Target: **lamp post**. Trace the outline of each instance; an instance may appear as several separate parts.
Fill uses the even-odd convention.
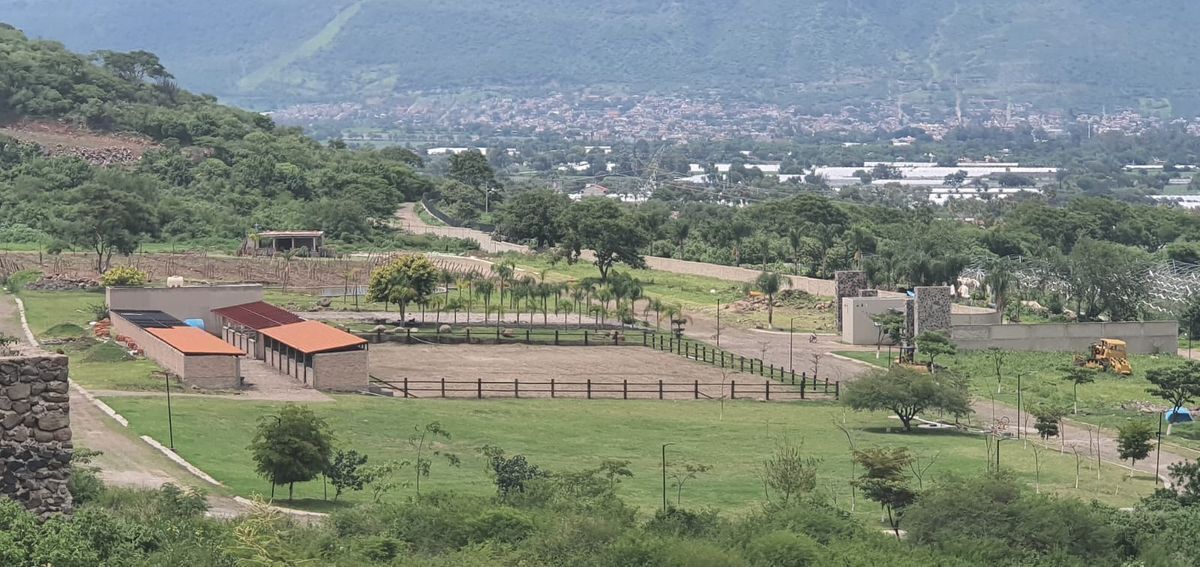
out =
[[[666,443],[662,445],[662,510],[665,515],[667,511],[667,487],[666,480],[667,476],[666,469],[666,448],[669,446],[674,445],[674,443]]]
[[[710,289],[710,293],[714,295],[716,303],[716,346],[720,348],[720,305],[719,296],[717,296],[717,289]]]
[[[1022,377],[1026,372],[1017,372],[1017,379],[1017,437],[1021,439],[1022,433],[1022,402],[1021,383]]]
[[[1002,441],[1008,438],[997,435],[996,440],[996,471],[999,472],[1001,464],[1000,451],[1000,446]]]
[[[799,317],[793,317],[789,319],[789,370],[794,374],[793,354],[794,336],[794,320]]]
[[[1158,421],[1158,427],[1156,449],[1155,480],[1156,487],[1160,481],[1159,475],[1160,476],[1161,448],[1162,438],[1162,423],[1163,419],[1159,418]],[[1175,416],[1173,407],[1172,413],[1168,414],[1167,419],[1171,420],[1172,424]]]
[[[166,388],[166,394],[168,414],[169,442],[169,448],[174,452],[173,435],[173,421],[171,399],[170,377],[168,375],[164,377],[164,381]]]

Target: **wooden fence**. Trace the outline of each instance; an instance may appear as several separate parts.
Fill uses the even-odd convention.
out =
[[[676,381],[593,381],[561,381],[553,379],[548,381],[496,380],[387,380],[371,377],[371,384],[378,391],[410,399],[435,398],[483,399],[488,398],[537,398],[606,400],[719,400],[795,401],[817,399],[837,399],[838,390],[835,383],[832,394],[821,388],[810,390],[811,383],[801,382],[795,386],[764,381],[739,384],[735,379],[726,382]]]
[[[797,393],[798,399],[807,399],[814,395],[840,397],[840,383],[800,373],[756,359],[734,354],[699,341],[650,330],[597,331],[588,329],[571,330],[526,328],[516,330],[468,328],[451,333],[442,333],[406,328],[404,333],[359,333],[358,336],[377,342],[402,342],[406,344],[519,344],[557,346],[638,346],[675,354],[698,362],[705,363],[735,372],[755,375],[780,384],[772,390],[769,382],[741,386],[744,397],[758,396],[762,399],[787,399],[784,386]],[[582,397],[591,398],[594,388],[614,388],[618,384],[590,382],[580,383],[552,381],[548,383],[525,383],[542,385],[552,397],[558,397],[562,387],[581,387]],[[484,392],[496,389],[483,386],[498,386],[504,391],[513,390],[513,397],[519,397],[520,384],[516,382],[477,381],[477,397],[485,397]],[[672,388],[692,387],[693,400],[707,397],[700,390],[701,382],[674,384]],[[645,388],[644,382],[622,385],[623,399],[630,394],[646,394],[629,388]],[[427,392],[419,385],[401,388],[404,393]],[[452,391],[461,383],[449,382]],[[437,391],[445,387],[439,383]]]

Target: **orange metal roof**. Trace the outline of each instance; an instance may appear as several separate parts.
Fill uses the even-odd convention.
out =
[[[264,335],[307,354],[311,354],[343,349],[367,343],[366,340],[317,321],[305,321],[296,323],[263,329],[259,331]]]
[[[174,348],[187,355],[245,355],[243,351],[200,329],[186,326],[167,328],[150,328],[145,330]]]

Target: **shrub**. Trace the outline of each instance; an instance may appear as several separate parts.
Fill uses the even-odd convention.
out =
[[[757,567],[801,567],[818,564],[821,553],[821,546],[808,536],[786,531],[774,531],[766,534],[752,540],[746,549],[745,554],[751,565]]]
[[[516,543],[528,537],[534,530],[534,523],[527,515],[515,510],[504,508],[498,508],[485,511],[479,516],[471,520],[469,525],[470,533],[470,540],[475,542],[492,541],[507,543]]]
[[[110,269],[103,274],[100,280],[101,285],[108,287],[140,287],[145,286],[149,279],[149,275],[145,272],[129,266],[117,266]]]

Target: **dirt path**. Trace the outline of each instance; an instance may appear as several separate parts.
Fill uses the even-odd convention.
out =
[[[416,234],[427,234],[472,240],[479,244],[481,250],[491,253],[514,252],[529,252],[528,247],[517,244],[494,241],[489,234],[474,229],[445,226],[433,226],[426,223],[417,215],[415,207],[420,205],[416,203],[408,203],[396,212],[395,217],[399,224],[401,229]]]

